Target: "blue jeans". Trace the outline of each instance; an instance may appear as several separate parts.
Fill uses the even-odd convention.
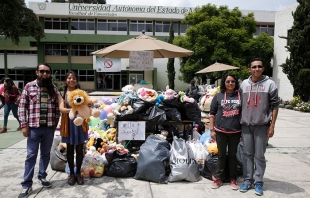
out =
[[[29,127],[29,131],[27,141],[27,156],[25,161],[25,165],[24,180],[21,184],[23,188],[28,188],[32,186],[33,182],[34,170],[38,153],[39,147],[40,149],[40,155],[39,168],[38,177],[39,179],[44,178],[46,178],[47,175],[46,170],[49,164],[50,158],[50,152],[54,137],[54,135],[55,127],[43,127],[35,128]]]
[[[4,107],[4,125],[2,126],[6,127],[7,126],[8,118],[10,112],[12,109],[13,116],[18,120],[19,124],[20,122],[18,118],[18,106],[16,104],[12,103],[13,104],[5,104]]]

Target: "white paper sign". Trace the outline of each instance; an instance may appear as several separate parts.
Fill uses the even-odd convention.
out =
[[[93,56],[93,69],[96,69],[97,72],[120,72],[121,70],[121,59],[117,58],[101,58],[97,56]]]
[[[136,121],[132,122],[126,121],[121,121],[119,122],[118,123],[118,139],[119,141],[126,140],[145,140],[145,122],[138,122]]]
[[[138,70],[153,70],[153,64],[154,56],[154,52],[150,51],[130,51],[129,64],[129,69]]]

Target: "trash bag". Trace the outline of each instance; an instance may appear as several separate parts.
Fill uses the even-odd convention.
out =
[[[165,111],[156,106],[153,106],[150,108],[143,114],[142,119],[142,120],[154,122],[165,122],[167,119]]]
[[[181,115],[181,114],[177,108],[175,107],[170,107],[166,105],[161,103],[161,104],[158,105],[159,108],[165,111],[167,119],[167,120],[171,120],[179,122],[182,122]]]
[[[117,150],[116,150],[111,154],[113,155],[106,154],[106,157],[109,163],[108,169],[106,170],[105,175],[113,177],[132,177],[136,174],[137,166],[137,162],[135,158],[128,154],[126,154],[122,153]]]
[[[195,122],[199,127],[199,131],[203,131],[206,129],[201,121],[201,110],[199,108],[198,104],[196,102],[192,103],[188,102],[183,102],[181,106],[180,107],[180,111],[182,120],[190,120]]]
[[[127,114],[125,113],[129,110],[125,110],[120,112],[121,115],[116,115],[115,117],[115,121],[135,121],[140,120],[140,118],[139,114],[134,112],[131,114]]]
[[[166,171],[169,171],[170,145],[165,139],[153,134],[148,136],[144,144],[140,148],[140,153],[138,158],[138,162],[137,171],[134,177],[135,179],[140,180],[152,181],[153,182],[167,184],[168,182],[166,175]]]
[[[201,180],[201,178],[199,170],[199,166],[196,160],[193,152],[191,148],[187,142],[186,144],[184,139],[178,138],[175,135],[173,143],[172,144],[171,151],[170,164],[171,172],[168,179],[169,182],[179,181],[184,180],[194,182]]]
[[[166,99],[162,100],[162,104],[169,107],[176,107],[176,108],[180,106],[181,104],[179,97],[177,98],[173,97],[175,98],[170,99]]]
[[[214,175],[216,173],[218,157],[217,155],[207,155],[207,157],[205,161],[203,170],[200,172],[201,176],[207,179],[212,180],[212,175]]]
[[[186,179],[188,175],[188,170],[189,172],[188,165],[189,161],[188,154],[188,149],[187,147],[184,139],[178,138],[174,136],[171,148],[170,164],[171,172],[168,179],[169,182],[181,181]]]
[[[61,171],[65,171],[66,163],[67,165],[67,160],[66,153],[61,153],[57,148],[56,150],[52,150],[50,153],[50,163],[52,170]]]
[[[134,109],[134,113],[142,113],[146,111],[151,107],[155,105],[155,102],[148,102],[140,98],[135,98],[134,100],[133,98],[132,108]]]

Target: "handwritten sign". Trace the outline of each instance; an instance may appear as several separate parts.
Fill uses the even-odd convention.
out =
[[[145,140],[145,122],[136,122],[120,121],[118,124],[118,139],[119,141],[126,140]]]
[[[153,70],[153,64],[154,56],[154,52],[150,51],[130,51],[129,62],[129,69],[138,70]]]

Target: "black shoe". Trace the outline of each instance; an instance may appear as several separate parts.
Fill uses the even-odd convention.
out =
[[[40,178],[38,179],[40,184],[44,187],[48,188],[52,186],[50,182],[45,179],[47,178]]]
[[[19,194],[18,198],[25,198],[29,196],[32,191],[32,187],[28,187],[30,188],[23,188],[22,192]]]

